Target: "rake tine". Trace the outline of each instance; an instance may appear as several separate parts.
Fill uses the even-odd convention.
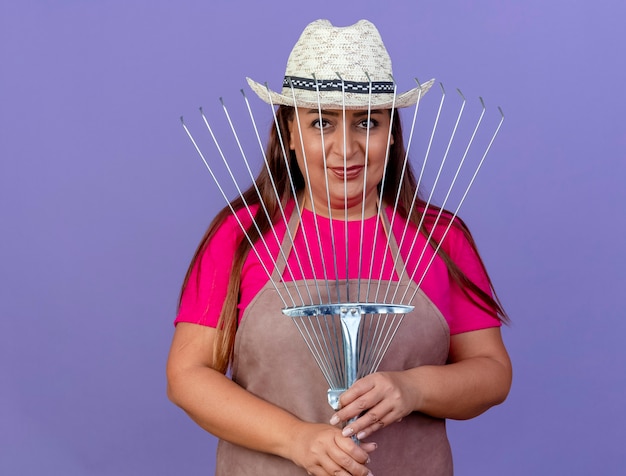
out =
[[[334,375],[326,360],[324,359],[324,355],[315,344],[315,338],[311,335],[311,331],[307,327],[305,322],[300,322],[301,318],[294,318],[293,321],[312,355],[328,383],[334,379]]]
[[[343,179],[344,185],[344,221],[345,251],[345,265],[346,277],[345,281],[346,287],[346,301],[350,303],[349,274],[349,244],[348,221],[347,174],[347,156],[346,117],[345,92],[345,83],[339,72],[334,72],[341,81],[342,95],[342,110],[343,132],[343,159],[344,175]],[[338,302],[341,302],[341,297],[338,295]]]
[[[290,229],[287,217],[286,217],[281,198],[276,186],[268,161],[251,107],[243,89],[241,91],[251,120],[264,162],[265,167],[267,171],[278,206],[284,224],[286,228],[286,232],[292,248],[294,247],[294,238]],[[304,276],[304,272],[299,253],[294,252],[294,256],[296,260],[299,269],[302,276]],[[312,302],[312,298],[308,286],[305,286],[309,298],[309,302]],[[289,271],[293,280],[293,275],[287,264],[286,267]],[[287,263],[287,257],[284,257],[285,263]],[[290,181],[292,188],[294,184]],[[294,191],[294,198],[295,196],[295,189]],[[295,201],[297,205],[297,199]]]
[[[374,234],[372,249],[375,250],[376,248],[377,241],[380,224],[383,220],[384,206],[382,202],[386,181],[386,174],[390,151],[392,134],[396,100],[397,94],[397,84],[392,76],[391,79],[394,85],[393,97],[392,101],[390,125],[388,133],[383,172],[383,175],[381,180],[378,210],[378,219],[376,220]],[[374,257],[375,255],[373,251],[370,261],[370,267],[368,275],[366,302],[370,302],[370,297],[371,283],[373,275]],[[382,254],[385,256],[390,242],[387,242],[387,246]],[[418,94],[418,104],[421,97],[421,88]]]
[[[284,162],[288,176],[292,177],[291,167],[289,163],[290,161],[287,151],[285,147],[285,143],[276,113],[270,92],[269,86],[265,82],[265,86],[268,92],[268,100],[272,114]],[[298,195],[294,185],[293,180],[289,180],[291,193],[294,198],[296,212],[297,212],[299,224],[302,230],[304,236],[306,236],[306,227],[302,220],[302,210]],[[311,253],[306,240],[304,240],[308,259],[311,269],[314,269]],[[298,249],[294,249],[294,254],[299,255]],[[313,299],[311,296],[311,303],[313,303]]]
[[[330,226],[331,244],[335,280],[334,278],[337,296],[340,296],[339,280],[338,265],[337,260],[335,235],[334,231],[331,202],[330,197],[330,192],[328,179],[328,175],[324,173],[325,183],[325,187],[329,219]],[[321,98],[319,88],[319,83],[315,75],[313,73],[313,78],[315,81],[318,111],[318,119],[321,123],[323,118],[322,115]],[[323,128],[320,128],[321,134],[320,136],[324,169],[325,171],[327,168],[327,159],[324,134]],[[326,266],[324,260],[322,260],[322,265],[324,276],[327,276]],[[326,279],[327,289],[330,294],[328,279]],[[322,249],[321,245],[321,241],[318,235],[320,250]]]
[[[244,234],[257,258],[261,264],[264,270],[275,289],[279,297],[285,306],[287,306],[287,304],[278,288],[271,278],[271,274],[263,262],[247,232],[246,228],[240,220],[238,215],[230,203],[230,201],[224,191],[210,166],[185,123],[182,116],[180,119],[184,129],[215,183],[233,215]],[[293,305],[295,306],[295,302],[285,283],[283,282],[287,294],[291,300]],[[215,142],[215,139],[211,129],[211,134]],[[221,150],[216,141],[216,143],[221,154]]]
[[[442,94],[437,113],[430,136],[426,152],[422,164],[416,187],[407,216],[410,217],[418,198],[420,186],[421,186],[426,165],[428,162],[434,139],[438,126],[446,95],[445,90],[442,83],[439,83],[442,91]],[[408,230],[410,221],[406,220],[398,247],[401,248]],[[390,291],[391,281],[390,281],[387,286],[384,299],[386,301]],[[413,121],[410,136],[413,136],[415,121]],[[428,208],[428,202],[425,207],[424,214]],[[421,223],[418,227],[418,231],[421,227]],[[396,211],[398,209],[394,209],[394,216]]]
[[[365,372],[369,373],[369,369],[371,369],[376,359],[376,348],[378,347],[385,325],[384,319],[381,314],[372,314],[367,321],[367,330],[365,324],[361,330],[361,349],[365,349],[360,358],[360,375]],[[371,321],[376,321],[374,326]]]
[[[272,223],[272,218],[268,211],[249,164],[247,157],[239,139],[238,135],[234,126],[227,108],[222,98],[219,98],[228,123],[235,139],[247,171],[252,182],[254,188],[259,198],[260,205],[269,223]],[[281,247],[281,240],[277,235],[275,227],[271,225],[271,231],[278,246],[280,254],[287,263],[287,257]],[[302,304],[304,305],[304,299],[298,286],[294,286],[295,289]],[[289,274],[291,281],[295,282],[295,279],[290,267],[286,266],[286,270]],[[284,213],[280,205],[281,212],[284,218]],[[265,241],[264,237],[260,235],[260,239]]]
[[[337,333],[335,327],[329,325],[329,317],[332,321],[332,316],[321,314],[317,314],[313,316],[296,317],[295,321],[301,321],[303,328],[307,330],[305,339],[314,347],[319,360],[325,362],[325,371],[333,376],[329,381],[336,386],[340,385],[342,369],[340,364],[341,356],[338,354],[341,347],[338,343]]]
[[[329,342],[326,347],[327,353],[332,357],[333,367],[336,375],[340,376],[335,384],[336,389],[343,379],[344,371],[344,367],[341,361],[342,337],[336,326],[329,326],[329,319],[331,323],[335,316],[329,315],[324,315],[324,327],[327,333]]]
[[[446,206],[451,193],[455,185],[459,174],[465,162],[465,160],[472,145],[482,122],[485,112],[484,104],[481,98],[482,109],[480,115],[476,124],[453,177],[447,192],[439,209],[430,231],[422,249],[419,258],[418,256],[416,267],[413,272],[411,278],[414,277],[427,249],[428,249],[432,237]],[[408,254],[411,255],[417,240],[418,235],[415,235],[412,242]],[[403,302],[407,294],[408,290],[407,288],[400,299],[400,302]],[[428,268],[424,271],[423,275],[425,275],[428,269]],[[465,99],[460,91],[459,92],[464,99]]]
[[[360,244],[359,249],[359,253],[357,273],[357,300],[361,301],[361,280],[363,257],[363,246],[364,230],[365,214],[366,192],[367,177],[368,173],[369,151],[371,116],[372,82],[369,74],[365,71],[368,81],[368,106],[366,140],[363,184],[360,233],[359,240]],[[344,129],[346,126],[344,123]]]
[[[421,230],[423,224],[432,200],[434,192],[437,187],[453,141],[456,135],[456,133],[466,105],[466,101],[460,90],[457,89],[462,99],[462,103],[444,153],[443,157],[441,161],[427,200],[424,209],[424,213],[422,213],[417,229]],[[399,282],[392,296],[391,300],[394,300],[399,289]],[[403,245],[406,236],[404,232],[399,244],[399,248]],[[400,256],[399,249],[394,264],[395,265]],[[407,268],[403,268],[399,280],[400,280]],[[412,244],[414,244],[419,233],[414,236]],[[412,245],[409,254],[412,252],[413,247]],[[405,227],[405,233],[409,227]]]
[[[204,114],[202,108],[199,109],[204,122],[218,150],[219,154],[234,185],[246,209],[259,236],[259,240],[263,245],[268,255],[273,262],[275,269],[277,268],[277,261],[273,256],[262,234],[247,202],[231,169],[211,127],[208,120]],[[285,288],[290,295],[291,300],[295,302],[282,276],[279,277]]]
[[[394,338],[404,317],[404,314],[393,314],[391,320],[391,324],[387,325],[387,321],[390,315],[385,313],[384,324],[381,330],[381,334],[377,344],[374,347],[373,353],[375,358],[371,366],[367,369],[368,373],[376,372],[386,352]]]
[[[301,125],[295,94],[294,87],[291,79],[289,79],[294,105],[295,118],[298,130],[305,171],[305,179],[307,183],[311,184],[307,158],[304,144]],[[309,187],[309,198],[311,202],[312,211],[315,219],[314,220],[315,228],[320,254],[320,256],[323,256],[323,250],[317,217],[315,202],[312,193],[311,187]],[[315,270],[307,238],[304,240],[310,259],[311,270]],[[322,302],[322,296],[316,279],[314,281],[317,292],[320,305]],[[328,279],[325,266],[323,266],[324,280],[327,281]]]
[[[449,223],[448,223],[440,241],[427,265],[426,270],[422,275],[417,285],[417,287],[408,302],[412,302],[416,295],[426,275],[427,271],[434,260],[441,246],[459,211],[483,164],[485,159],[491,148],[499,132],[505,117],[501,108],[498,107],[501,117],[499,122],[480,160],[478,165],[467,186],[457,206]],[[483,109],[485,107],[483,99],[481,97],[480,99]],[[417,269],[417,267],[411,277],[412,280]]]
[[[410,132],[402,168],[400,179],[401,184],[404,178],[408,164],[408,159],[414,133],[421,96],[421,90],[418,96],[418,100],[415,106]],[[393,233],[393,227],[397,214],[397,208],[399,203],[400,193],[400,186],[395,198],[392,216],[387,235],[387,242],[386,249],[390,249],[390,243],[391,233]],[[378,298],[382,280],[383,270],[387,259],[387,255],[385,252],[383,259],[375,296]],[[417,192],[419,189],[420,181],[418,180],[416,191],[413,201],[417,198]],[[442,96],[439,108],[440,113],[445,96]],[[420,179],[422,178],[424,163],[420,175]],[[424,162],[428,159],[428,151],[427,155]],[[385,300],[387,296],[387,293],[385,293]],[[437,116],[438,121],[439,116]]]

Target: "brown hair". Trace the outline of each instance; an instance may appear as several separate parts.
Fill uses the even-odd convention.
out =
[[[297,193],[304,189],[305,181],[297,165],[295,154],[281,141],[289,136],[288,123],[293,118],[294,108],[280,106],[276,112],[276,123],[272,126],[266,152],[268,167],[263,169],[252,186],[243,193],[243,200],[240,196],[230,203],[235,212],[246,205],[250,207],[264,202],[267,214],[258,207],[254,217],[257,227],[250,225],[247,230],[248,235],[253,243],[259,239],[260,234],[266,234],[280,217],[280,207],[293,198],[293,189]],[[414,173],[409,165],[402,175],[402,166],[405,154],[400,117],[396,109],[393,118],[392,134],[394,142],[390,150],[381,202],[393,205],[399,190],[398,214],[417,226],[422,223],[420,231],[428,237],[441,210],[430,204],[422,220],[425,202],[419,197],[415,206],[411,207],[417,184]],[[227,295],[220,313],[217,338],[213,356],[214,368],[225,373],[231,361],[238,322],[238,306],[241,270],[251,248],[248,240],[242,239],[237,246],[228,285]],[[503,322],[508,322],[508,318],[489,281],[489,285],[493,294],[484,291],[467,277],[440,246],[437,252],[445,263],[452,280],[475,305],[492,314]],[[181,292],[181,298],[196,262],[200,266],[200,259],[212,237],[227,217],[232,214],[230,207],[225,207],[214,218],[203,237],[194,255],[185,277]],[[461,230],[474,250],[481,266],[487,274],[469,229],[457,216],[451,224]],[[452,219],[452,214],[442,209],[439,224],[447,225]],[[270,173],[281,201],[280,204],[273,189]],[[437,241],[431,236],[431,246],[437,247]],[[284,152],[288,153],[286,162]],[[407,215],[412,208],[411,216]],[[277,123],[280,130],[278,134]]]

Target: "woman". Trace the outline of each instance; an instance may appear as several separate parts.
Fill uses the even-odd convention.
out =
[[[219,437],[217,475],[268,474],[360,475],[393,473],[446,475],[452,473],[451,455],[445,432],[445,418],[470,419],[504,400],[510,387],[511,366],[500,335],[500,323],[506,316],[491,292],[491,285],[467,228],[455,219],[444,241],[444,233],[451,216],[423,206],[410,207],[416,185],[412,172],[401,172],[405,152],[397,108],[415,104],[432,82],[397,96],[391,81],[391,62],[376,28],[366,20],[340,29],[321,19],[307,26],[290,55],[282,94],[274,92],[249,79],[252,89],[268,103],[279,105],[267,149],[268,167],[244,196],[233,202],[236,219],[227,207],[215,218],[196,252],[185,281],[167,368],[169,397],[203,428]],[[317,281],[373,276],[385,283],[393,281],[416,294],[415,309],[406,316],[378,371],[362,378],[340,396],[341,409],[335,412],[318,396],[328,388],[289,318],[281,315],[284,299],[276,285],[282,278],[291,289]],[[434,260],[418,290],[412,275],[423,271],[409,240],[399,239],[408,221],[409,237],[414,237]],[[354,246],[329,246],[330,241],[343,237],[370,252],[373,272],[354,257]],[[400,262],[410,273],[401,273],[385,244],[400,251]],[[314,229],[321,246],[305,246],[312,241]],[[254,248],[244,237],[239,224],[246,228]],[[399,190],[399,207],[391,209]],[[232,380],[225,375],[231,363]],[[254,213],[255,227],[246,206]]]

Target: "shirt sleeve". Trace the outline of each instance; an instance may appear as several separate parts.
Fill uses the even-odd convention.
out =
[[[449,322],[451,335],[488,328],[502,325],[494,312],[487,311],[482,309],[470,299],[456,283],[450,282],[450,315]],[[489,282],[489,279],[479,258],[476,251],[462,231],[457,226],[452,226],[443,242],[443,247],[453,261],[470,280],[489,295],[493,295]],[[481,300],[470,293],[479,303]]]
[[[233,217],[229,217],[222,224],[210,240],[206,248],[196,261],[183,291],[181,301],[175,323],[184,322],[193,323],[211,327],[217,327],[221,311],[226,298],[230,275],[239,238],[237,233],[238,225]]]

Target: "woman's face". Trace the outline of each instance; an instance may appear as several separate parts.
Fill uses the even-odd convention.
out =
[[[344,110],[323,110],[321,116],[317,109],[298,108],[289,124],[289,146],[295,153],[300,170],[305,179],[305,193],[306,207],[311,208],[311,197],[315,203],[315,212],[321,215],[329,217],[328,202],[335,218],[343,218],[347,206],[349,219],[361,218],[364,190],[366,218],[376,213],[377,187],[382,178],[388,141],[394,142],[389,133],[390,123],[390,110],[379,110],[365,111],[346,110],[344,122]]]

